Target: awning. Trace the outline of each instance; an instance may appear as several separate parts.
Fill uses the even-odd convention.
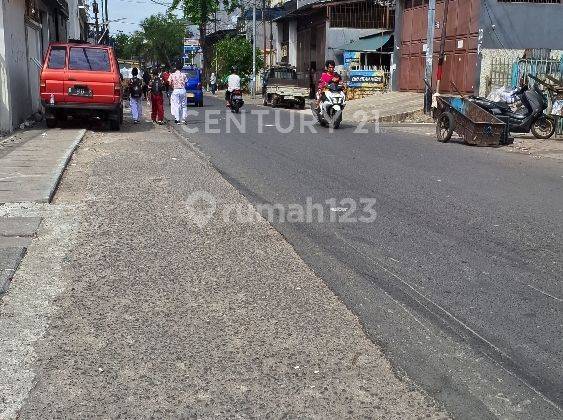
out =
[[[392,33],[386,33],[382,34],[378,34],[365,37],[361,38],[357,41],[346,44],[339,46],[334,49],[340,50],[362,52],[381,52],[377,51],[384,46],[392,37]]]

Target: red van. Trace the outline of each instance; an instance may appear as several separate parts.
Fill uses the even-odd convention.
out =
[[[67,116],[88,117],[95,117],[109,121],[111,130],[118,130],[123,120],[123,110],[119,68],[113,48],[105,45],[62,43],[50,43],[41,73],[40,84],[41,101],[45,109],[47,127],[56,127],[57,121],[66,120]]]

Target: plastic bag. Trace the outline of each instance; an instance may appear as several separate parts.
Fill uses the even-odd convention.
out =
[[[552,114],[555,115],[559,115],[563,116],[563,100],[558,100],[554,101],[552,109]]]
[[[514,89],[507,87],[499,87],[492,90],[491,93],[487,96],[487,100],[488,99],[495,102],[499,102],[514,103],[517,99],[515,95],[518,89]]]

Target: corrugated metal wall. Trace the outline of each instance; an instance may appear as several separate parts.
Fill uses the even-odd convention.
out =
[[[474,92],[478,61],[477,56],[477,47],[480,10],[480,0],[450,0],[449,7],[445,49],[446,53],[446,60],[444,64],[444,73],[441,85],[441,92],[453,92],[450,82],[452,80],[462,92]],[[426,43],[428,6],[424,4],[419,6],[407,8],[403,11],[399,69],[399,89],[405,91],[424,91],[424,74],[425,52],[423,47]],[[439,52],[442,33],[442,28],[435,29],[434,56],[434,86],[435,84],[435,71]],[[444,7],[444,1],[437,3],[436,12],[436,22],[442,23]]]

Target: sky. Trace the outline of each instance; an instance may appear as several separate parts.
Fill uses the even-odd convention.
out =
[[[172,0],[155,0],[158,4],[150,0],[108,0],[108,9],[110,24],[110,33],[115,34],[121,31],[127,33],[131,33],[139,29],[139,23],[144,19],[154,14],[166,12],[167,8],[164,4],[170,4]],[[112,22],[115,20],[119,20],[119,22]]]

